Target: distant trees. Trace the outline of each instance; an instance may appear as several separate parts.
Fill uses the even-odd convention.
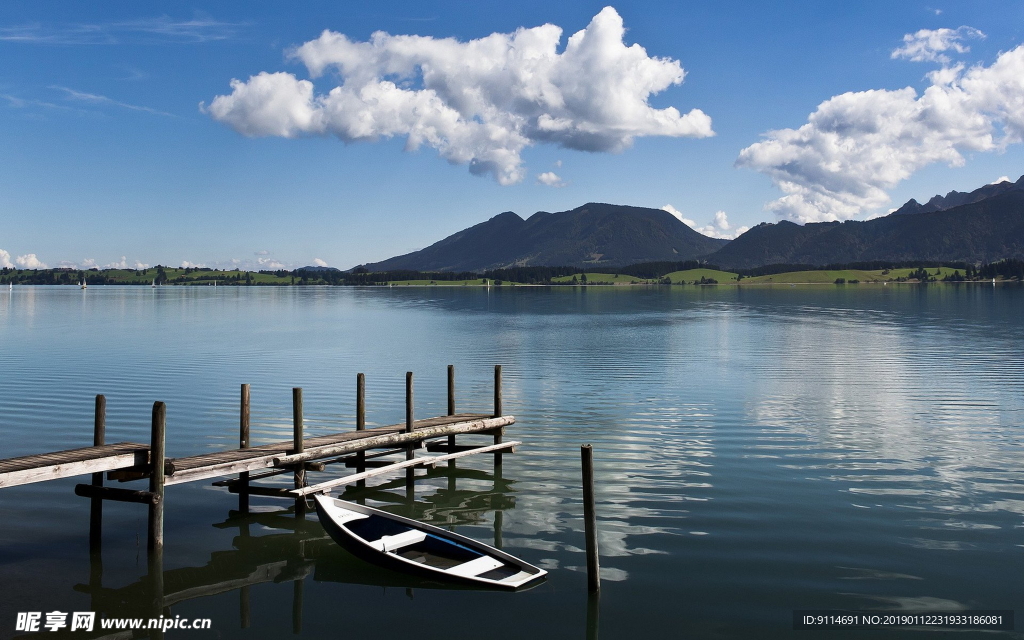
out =
[[[909,279],[916,279],[923,283],[932,282],[936,281],[936,278],[930,276],[928,272],[923,268],[919,268],[916,270],[911,272],[908,276]]]

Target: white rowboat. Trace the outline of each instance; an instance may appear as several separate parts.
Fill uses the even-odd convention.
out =
[[[360,558],[393,570],[414,573],[434,579],[507,589],[516,589],[545,576],[547,572],[497,549],[467,537],[430,525],[368,507],[315,494],[316,509],[322,525],[338,544]]]

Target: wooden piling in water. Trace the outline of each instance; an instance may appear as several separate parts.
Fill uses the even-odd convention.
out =
[[[240,428],[239,449],[246,449],[250,447],[250,384],[241,384],[240,411]],[[249,513],[249,472],[241,472],[239,475],[239,511],[245,513]]]
[[[150,470],[148,516],[147,560],[151,589],[151,601],[150,618],[156,618],[163,613],[164,588],[163,569],[165,458],[166,406],[164,402],[154,402],[152,414],[150,457]],[[150,638],[163,638],[163,629],[150,631]]]
[[[405,433],[412,433],[414,426],[414,406],[413,383],[413,372],[410,371],[406,373],[406,416]],[[406,471],[406,482],[407,494],[414,493],[414,469],[410,466]],[[411,460],[415,457],[414,446],[409,444],[406,453],[406,460]]]
[[[587,562],[588,589],[591,593],[600,591],[599,559],[596,515],[595,511],[593,457],[593,449],[589,443],[581,447],[584,512]]]
[[[454,365],[449,364],[447,367],[447,409],[448,415],[455,415],[455,370]],[[447,439],[449,450],[453,450],[456,445],[456,439],[455,435],[450,435]],[[448,468],[454,470],[456,465],[455,459],[447,461]]]
[[[164,403],[159,401],[154,403],[152,411],[150,462],[151,469],[150,473],[149,492],[155,495],[149,507],[148,530],[148,551],[163,553],[163,529],[164,511],[163,506],[165,471],[165,449],[166,407]]]
[[[502,365],[495,365],[494,374],[494,417],[502,417]],[[494,432],[493,443],[498,444],[502,443],[503,428],[500,428]],[[499,451],[494,454],[494,463],[496,471],[502,462],[502,456]]]
[[[363,373],[357,373],[356,416],[356,431],[365,431],[365,377]],[[365,452],[361,451],[357,453],[356,461],[357,463],[357,472],[361,473],[365,471]],[[357,488],[365,488],[365,480],[362,480],[357,483]]]
[[[293,400],[293,445],[291,453],[296,454],[301,454],[304,450],[303,427],[303,411],[302,388],[293,388],[292,398]],[[294,475],[294,488],[298,489],[305,486],[305,469],[303,465],[299,465],[295,468]],[[305,513],[305,499],[300,499],[296,501],[296,517],[303,517]]]
[[[90,512],[90,523],[89,546],[91,554],[97,554],[101,552],[102,529],[102,498],[96,497],[91,499]],[[105,396],[97,395],[95,399],[94,424],[94,446],[105,446],[105,424],[106,402]],[[92,486],[103,487],[103,472],[92,473]]]

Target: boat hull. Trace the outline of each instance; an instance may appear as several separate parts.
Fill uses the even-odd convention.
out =
[[[340,546],[361,559],[394,571],[409,573],[428,579],[499,589],[514,590],[536,581],[546,575],[545,571],[499,550],[469,538],[423,523],[368,507],[319,495],[314,496],[319,519],[327,532]]]

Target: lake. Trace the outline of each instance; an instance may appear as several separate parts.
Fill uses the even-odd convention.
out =
[[[504,412],[517,418],[505,437],[525,442],[495,476],[491,456],[465,457],[451,476],[442,466],[416,485],[416,502],[409,505],[399,479],[374,479],[366,492],[344,494],[483,540],[550,571],[547,581],[519,594],[449,589],[363,565],[326,539],[314,513],[297,522],[287,501],[254,497],[251,516],[237,514],[237,497],[205,481],[167,488],[165,590],[187,589],[169,615],[212,620],[210,631],[169,631],[168,637],[213,638],[350,637],[500,638],[635,637],[749,638],[834,637],[834,633],[792,630],[794,609],[1024,610],[1024,289],[1020,285],[865,285],[786,287],[399,288],[243,287],[16,287],[0,296],[0,458],[91,445],[94,395],[107,396],[107,442],[148,440],[151,403],[167,402],[168,456],[182,456],[237,447],[239,384],[251,383],[253,444],[291,439],[291,387],[303,387],[308,435],[354,429],[356,373],[366,373],[367,420],[372,426],[403,422],[405,371],[414,371],[417,418],[446,413],[446,364],[456,365],[458,410],[489,411],[493,365],[504,365]],[[18,611],[98,611],[104,617],[129,616],[146,600],[138,581],[146,574],[146,509],[138,504],[105,503],[102,589],[89,590],[88,501],[72,494],[78,478],[0,489],[0,638],[12,637]],[[579,447],[594,444],[603,586],[599,602],[587,600]],[[901,633],[871,632],[871,638],[906,637]]]

